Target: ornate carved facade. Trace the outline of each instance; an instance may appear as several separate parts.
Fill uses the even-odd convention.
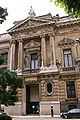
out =
[[[60,17],[54,16],[53,17],[49,14],[42,16],[35,16],[34,11],[32,11],[32,13],[25,20],[14,22],[14,26],[7,31],[9,33],[1,35],[0,36],[0,54],[3,53],[7,52],[8,54],[7,66],[9,70],[14,70],[18,73],[16,74],[23,76],[24,80],[24,88],[20,90],[19,91],[19,102],[15,104],[17,105],[13,107],[12,106],[4,109],[10,114],[18,114],[22,115],[31,114],[50,115],[51,113],[51,106],[53,106],[53,110],[55,115],[59,115],[61,111],[68,111],[69,109],[76,108],[74,107],[80,108],[80,58],[79,60],[80,54],[80,20],[78,20],[69,15],[69,16]]]

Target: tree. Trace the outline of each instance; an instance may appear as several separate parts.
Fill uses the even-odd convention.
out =
[[[7,20],[6,19],[7,14],[8,16],[7,9],[0,7],[0,24],[1,24],[5,21],[3,20]]]
[[[15,105],[15,102],[19,101],[18,100],[18,88],[23,88],[23,81],[22,77],[18,76],[17,73],[6,69],[7,68],[0,68],[0,111],[1,109],[1,104],[4,104],[6,106],[11,105]],[[2,59],[1,57],[0,59]]]
[[[55,5],[60,7],[65,9],[63,10],[68,14],[73,14],[74,17],[79,18],[80,18],[80,0],[51,0],[51,3],[53,1]]]

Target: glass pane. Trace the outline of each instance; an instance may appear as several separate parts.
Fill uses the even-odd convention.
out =
[[[72,59],[71,50],[64,50],[64,66],[67,67],[71,67],[72,65]]]
[[[72,64],[72,58],[71,53],[69,56],[68,54],[69,65],[71,68]]]
[[[67,67],[68,67],[68,60],[67,55],[64,55],[64,66]]]
[[[38,59],[35,59],[35,68],[38,68]]]
[[[38,67],[38,57],[37,53],[33,53],[35,54],[31,54],[31,69],[37,69]]]
[[[34,60],[31,60],[31,69],[34,69]]]
[[[49,83],[47,85],[47,92],[50,93],[52,92],[52,85],[53,84]]]
[[[73,81],[68,81],[67,84],[67,97],[70,98],[75,98],[76,96],[75,86],[75,82]]]

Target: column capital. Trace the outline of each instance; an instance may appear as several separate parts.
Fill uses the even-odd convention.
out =
[[[23,42],[23,39],[18,39],[17,41],[19,42]]]
[[[45,38],[45,35],[40,35],[40,38]]]
[[[10,44],[15,44],[16,42],[16,40],[10,40]]]
[[[50,36],[55,37],[54,33],[49,33],[48,36]]]

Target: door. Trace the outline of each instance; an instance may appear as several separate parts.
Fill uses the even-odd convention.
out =
[[[39,114],[39,85],[28,85],[30,86],[26,85],[26,114]]]
[[[30,106],[30,88],[27,84],[26,87],[26,114],[30,114],[31,113]]]

